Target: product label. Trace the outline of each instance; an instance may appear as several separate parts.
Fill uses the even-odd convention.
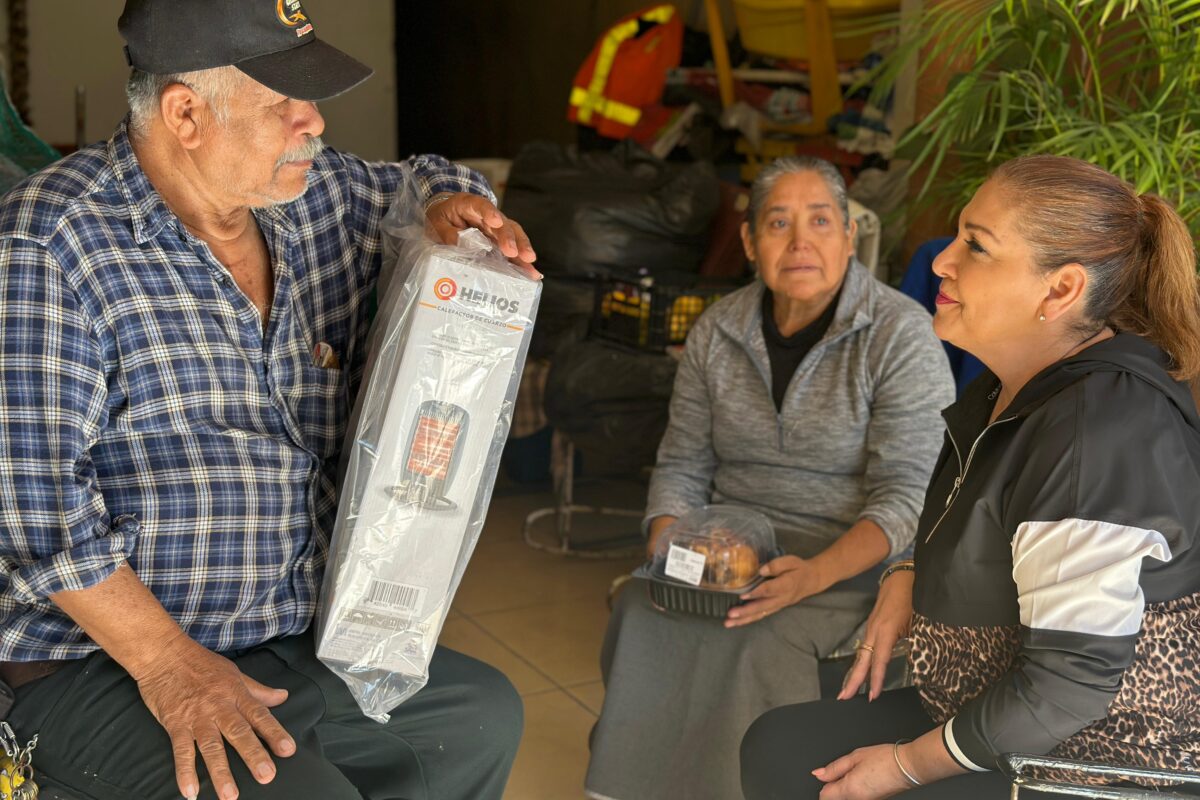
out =
[[[670,545],[665,570],[667,576],[698,587],[703,577],[706,560],[705,555],[674,545]]]

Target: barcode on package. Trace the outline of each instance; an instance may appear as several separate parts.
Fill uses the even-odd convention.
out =
[[[399,583],[388,582],[376,579],[371,581],[366,602],[370,605],[397,611],[412,612],[419,609],[423,606],[426,588]]]

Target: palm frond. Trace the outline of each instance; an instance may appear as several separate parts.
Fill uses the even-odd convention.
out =
[[[920,202],[954,206],[965,202],[996,165],[1019,155],[1048,152],[1084,158],[1122,176],[1141,191],[1153,191],[1171,200],[1196,236],[1200,237],[1200,0],[948,0],[925,9],[917,21],[907,20],[893,50],[866,79],[877,101],[890,93],[906,64],[919,55],[923,79],[945,80],[948,89],[935,107],[900,138],[898,153],[912,159],[912,170],[927,172],[917,196]]]

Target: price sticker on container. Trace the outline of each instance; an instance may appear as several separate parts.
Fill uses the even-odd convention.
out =
[[[676,545],[670,545],[664,572],[667,576],[676,579],[694,586],[698,586],[702,580],[706,563],[706,559],[704,555]]]

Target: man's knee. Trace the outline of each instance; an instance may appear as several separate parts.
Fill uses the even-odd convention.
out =
[[[477,714],[480,737],[494,744],[497,749],[515,754],[523,733],[524,719],[523,703],[518,693],[506,676],[498,670],[478,661],[479,666],[475,686],[476,694],[471,700]]]
[[[515,754],[523,731],[524,715],[521,698],[509,680],[497,669],[473,658],[444,648],[438,648],[438,654],[431,666],[431,684],[435,683],[446,691],[439,696],[444,700],[451,698],[457,709],[457,716],[465,721],[459,729],[459,735],[475,747],[498,754]]]

